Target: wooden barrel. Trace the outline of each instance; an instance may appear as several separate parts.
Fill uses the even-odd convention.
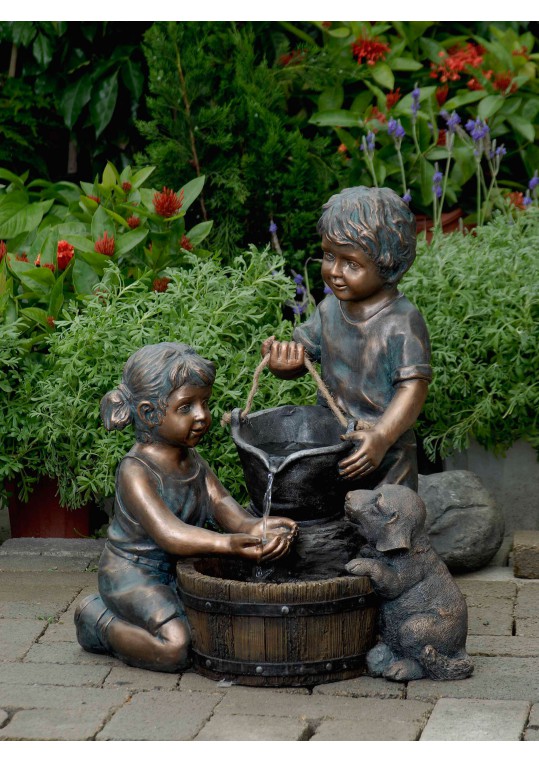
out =
[[[376,599],[367,578],[355,576],[281,583],[242,581],[241,562],[206,558],[179,562],[177,566],[179,591],[191,627],[193,664],[196,671],[214,680],[226,679],[238,684],[254,686],[306,686],[356,677],[365,672],[365,654],[373,646],[376,614]]]

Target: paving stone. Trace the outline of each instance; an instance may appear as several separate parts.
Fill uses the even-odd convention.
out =
[[[0,558],[6,555],[13,556],[41,556],[64,557],[83,557],[92,559],[101,555],[105,545],[105,539],[87,539],[83,538],[75,539],[51,538],[12,538],[5,541],[0,547]]]
[[[39,573],[51,571],[61,571],[65,572],[76,571],[83,571],[91,565],[95,565],[95,561],[89,559],[84,557],[58,557],[46,555],[17,555],[5,554],[0,557],[0,572],[21,571],[25,571],[29,573]]]
[[[539,704],[534,704],[531,709],[530,714],[528,721],[528,726],[530,727],[539,728]]]
[[[233,681],[225,679],[224,678],[218,681],[209,679],[192,671],[182,673],[179,685],[179,689],[183,691],[196,691],[217,693],[221,694],[228,689],[236,686]],[[272,693],[281,692],[306,695],[310,694],[310,689],[302,687],[288,687],[284,688],[271,688]]]
[[[103,687],[125,687],[132,691],[144,691],[157,689],[166,690],[174,690],[177,686],[180,678],[178,674],[172,674],[131,667],[122,663],[120,663],[116,660],[104,683]],[[111,660],[107,658],[107,663]]]
[[[74,706],[83,705],[89,710],[105,708],[110,711],[124,704],[130,698],[130,692],[126,689],[111,689],[105,690],[94,687],[67,687],[39,684],[6,684],[0,683],[0,707],[6,710],[15,711],[20,709],[49,708],[53,706],[60,711]]]
[[[396,698],[405,698],[406,692],[405,685],[383,679],[364,676],[358,678],[319,685],[313,688],[313,694],[331,695],[349,697]]]
[[[89,665],[89,664],[114,666],[119,662],[111,656],[90,653],[82,649],[78,643],[72,642],[54,642],[49,644],[41,642],[33,645],[26,654],[23,660],[26,663],[45,663],[68,664]]]
[[[112,667],[106,666],[61,664],[37,663],[0,663],[0,684],[32,684],[66,686],[98,686],[102,684]]]
[[[109,716],[109,711],[105,709],[89,711],[85,705],[75,708],[67,708],[60,711],[55,708],[46,708],[18,711],[11,720],[0,732],[0,740],[34,740],[49,741],[58,740],[64,741],[91,740],[102,728]]]
[[[520,578],[539,579],[539,531],[515,531],[513,541],[513,570],[515,576]]]
[[[511,636],[513,629],[513,604],[512,600],[506,599],[499,599],[485,598],[479,606],[468,604],[468,634],[477,635],[483,635],[485,634],[503,636]]]
[[[429,715],[424,713],[416,722],[400,721],[390,714],[383,721],[379,716],[374,720],[368,715],[359,715],[355,721],[347,720],[331,719],[325,720],[320,723],[310,741],[413,741],[418,739]]]
[[[58,623],[50,624],[39,639],[39,643],[46,643],[48,644],[58,642],[70,642],[78,644],[77,640],[75,627],[72,621],[68,624],[64,623],[63,621],[59,621]]]
[[[539,728],[530,728],[525,731],[523,739],[525,741],[539,741]]]
[[[194,738],[210,718],[215,707],[221,699],[220,695],[198,692],[172,692],[153,691],[139,693],[117,711],[104,728],[97,736],[96,740],[153,740],[186,741]]]
[[[532,638],[539,638],[539,617],[532,618],[515,618],[515,633],[517,637]]]
[[[533,585],[532,587],[526,586],[519,589],[516,601],[515,610],[515,616],[522,618],[532,617],[536,618],[539,617],[539,585]]]
[[[235,687],[228,690],[215,710],[215,715],[240,715],[306,718],[311,721],[318,721],[328,718],[355,721],[361,716],[369,717],[370,722],[385,722],[389,716],[396,720],[407,722],[419,721],[430,712],[430,707],[413,700],[395,700],[368,698],[355,698],[317,694],[307,696],[282,693],[276,698],[274,691],[256,688]]]
[[[310,731],[308,723],[299,719],[286,718],[266,717],[259,722],[253,722],[252,717],[244,716],[236,716],[232,719],[226,716],[213,716],[196,737],[196,741],[300,741],[306,739]]]
[[[493,581],[471,580],[467,577],[460,577],[458,576],[453,578],[466,598],[472,597],[481,599],[481,597],[494,598],[503,598],[514,599],[517,593],[517,582],[512,578],[506,581]]]
[[[0,728],[1,726],[2,728],[9,718],[9,714],[5,711],[1,709],[0,710]]]
[[[455,579],[459,585],[464,582],[472,581],[477,582],[515,582],[513,571],[513,568],[509,566],[492,566],[490,565],[477,571],[469,573],[456,575]]]
[[[444,698],[438,701],[421,735],[421,741],[520,741],[525,726],[530,708],[528,701],[496,700],[477,700]]]
[[[420,680],[407,683],[407,699],[434,701],[444,697],[488,699],[492,700],[521,700],[539,702],[539,658],[527,657],[473,657],[475,669],[471,677],[463,680],[449,681]]]
[[[539,637],[509,636],[472,636],[467,637],[466,649],[469,655],[474,656],[480,655],[485,656],[539,657]]]
[[[41,621],[5,619],[0,619],[0,661],[13,661],[22,658],[31,648],[33,644],[43,632],[46,626],[46,622]]]

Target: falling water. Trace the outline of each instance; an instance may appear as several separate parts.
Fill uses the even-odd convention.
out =
[[[266,489],[263,500],[262,532],[262,543],[264,546],[267,542],[267,518],[271,510],[272,498],[272,490],[275,473],[271,470],[268,474],[268,480]],[[254,570],[254,576],[258,579],[263,579],[267,575],[260,565],[257,565]]]

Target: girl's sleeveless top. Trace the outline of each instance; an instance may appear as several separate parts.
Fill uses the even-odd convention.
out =
[[[171,557],[148,534],[131,513],[118,485],[120,468],[126,460],[131,459],[141,462],[154,481],[157,493],[176,517],[190,525],[203,527],[212,515],[210,499],[206,483],[207,466],[196,452],[192,452],[194,474],[186,478],[164,478],[154,464],[150,464],[143,457],[127,454],[119,465],[116,476],[116,490],[113,519],[108,530],[108,543],[122,551],[159,561],[166,561]]]

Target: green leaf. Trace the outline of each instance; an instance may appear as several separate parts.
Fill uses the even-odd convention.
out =
[[[53,200],[29,204],[28,205],[26,197],[23,193],[13,192],[0,197],[0,239],[6,240],[14,237],[24,232],[32,230],[38,227],[44,215],[50,209],[54,202]]]
[[[41,66],[46,67],[52,59],[53,51],[51,40],[46,35],[39,33],[36,38],[33,45],[33,54],[36,60]]]
[[[129,229],[129,225],[125,219],[115,212],[109,209],[102,207],[108,216],[115,221],[120,225],[128,229]]]
[[[70,238],[70,243],[74,246],[77,251],[88,253],[95,253],[95,246],[94,241],[79,235],[72,235]]]
[[[72,278],[74,287],[76,292],[81,295],[91,295],[95,286],[100,282],[100,278],[89,264],[81,259],[77,258],[74,265]]]
[[[432,202],[432,186],[434,171],[434,166],[422,157],[420,157],[420,183],[422,202],[425,205],[430,205]]]
[[[147,237],[149,231],[146,229],[142,229],[138,228],[118,237],[115,242],[115,253],[122,255],[133,249]]]
[[[131,93],[135,101],[138,102],[142,94],[144,82],[144,77],[140,65],[128,58],[121,68],[121,75],[124,83]]]
[[[66,125],[70,129],[72,129],[79,117],[84,106],[90,101],[92,85],[91,79],[89,74],[85,74],[71,85],[67,87],[59,103],[59,109]]]
[[[28,317],[32,320],[42,325],[47,328],[50,328],[49,324],[47,320],[48,314],[45,310],[39,308],[33,307],[28,307],[20,310],[20,314]]]
[[[378,61],[371,69],[371,74],[374,80],[380,85],[391,91],[394,86],[394,75],[389,65],[382,61]]]
[[[65,276],[65,271],[58,278],[54,286],[51,291],[49,302],[49,314],[56,318],[58,315],[63,304],[64,300],[63,288]]]
[[[101,278],[106,268],[110,264],[111,258],[105,255],[95,252],[80,251],[76,258],[76,263],[81,260],[91,267],[94,272]]]
[[[506,118],[510,125],[518,132],[527,140],[534,143],[535,137],[535,129],[533,125],[528,121],[519,116],[512,115]]]
[[[116,232],[115,226],[109,215],[107,213],[105,209],[100,205],[95,212],[92,219],[91,230],[92,237],[94,242],[103,237],[105,230],[108,234],[108,236],[115,236]]]
[[[489,118],[503,106],[505,100],[503,96],[499,95],[488,95],[478,104],[478,116],[484,120]]]
[[[155,170],[156,166],[149,166],[141,169],[134,174],[131,179],[131,184],[133,189],[139,189],[145,181]]]
[[[422,64],[412,58],[396,57],[398,58],[391,59],[391,69],[399,71],[416,71],[422,68]]]
[[[343,127],[363,127],[363,120],[358,115],[346,110],[332,110],[334,111],[318,112],[314,113],[309,120],[309,122],[318,126]]]
[[[119,181],[119,175],[116,169],[113,164],[109,161],[106,166],[102,178],[102,183],[105,188],[109,188],[115,186]]]
[[[178,196],[183,190],[183,197],[182,210],[185,214],[187,210],[200,194],[203,188],[205,180],[205,176],[203,175],[192,180],[184,185],[178,192]]]
[[[367,107],[372,103],[373,97],[372,93],[368,88],[355,97],[350,107],[350,112],[355,113],[353,114],[363,115]]]
[[[213,225],[213,221],[211,220],[197,224],[186,233],[186,235],[193,246],[197,246],[207,237],[210,232]]]
[[[325,111],[337,109],[340,109],[344,100],[344,88],[340,83],[323,91],[320,95],[318,101],[318,107],[320,111]]]
[[[15,185],[22,190],[24,187],[24,182],[22,178],[13,173],[6,169],[0,168],[0,179],[4,179]]]
[[[26,48],[31,42],[35,35],[37,30],[34,22],[22,21],[14,21],[12,24],[12,36],[13,42],[17,45],[21,45]]]
[[[350,28],[343,26],[334,29],[330,28],[325,30],[329,36],[338,39],[347,38],[350,34]]]
[[[479,91],[464,92],[447,101],[444,106],[445,110],[451,111],[465,105],[476,102],[486,97],[487,93],[483,90]]]
[[[115,71],[113,74],[96,83],[92,92],[92,98],[90,104],[90,112],[91,120],[96,132],[96,137],[99,137],[110,122],[116,105],[118,94],[118,71]]]

